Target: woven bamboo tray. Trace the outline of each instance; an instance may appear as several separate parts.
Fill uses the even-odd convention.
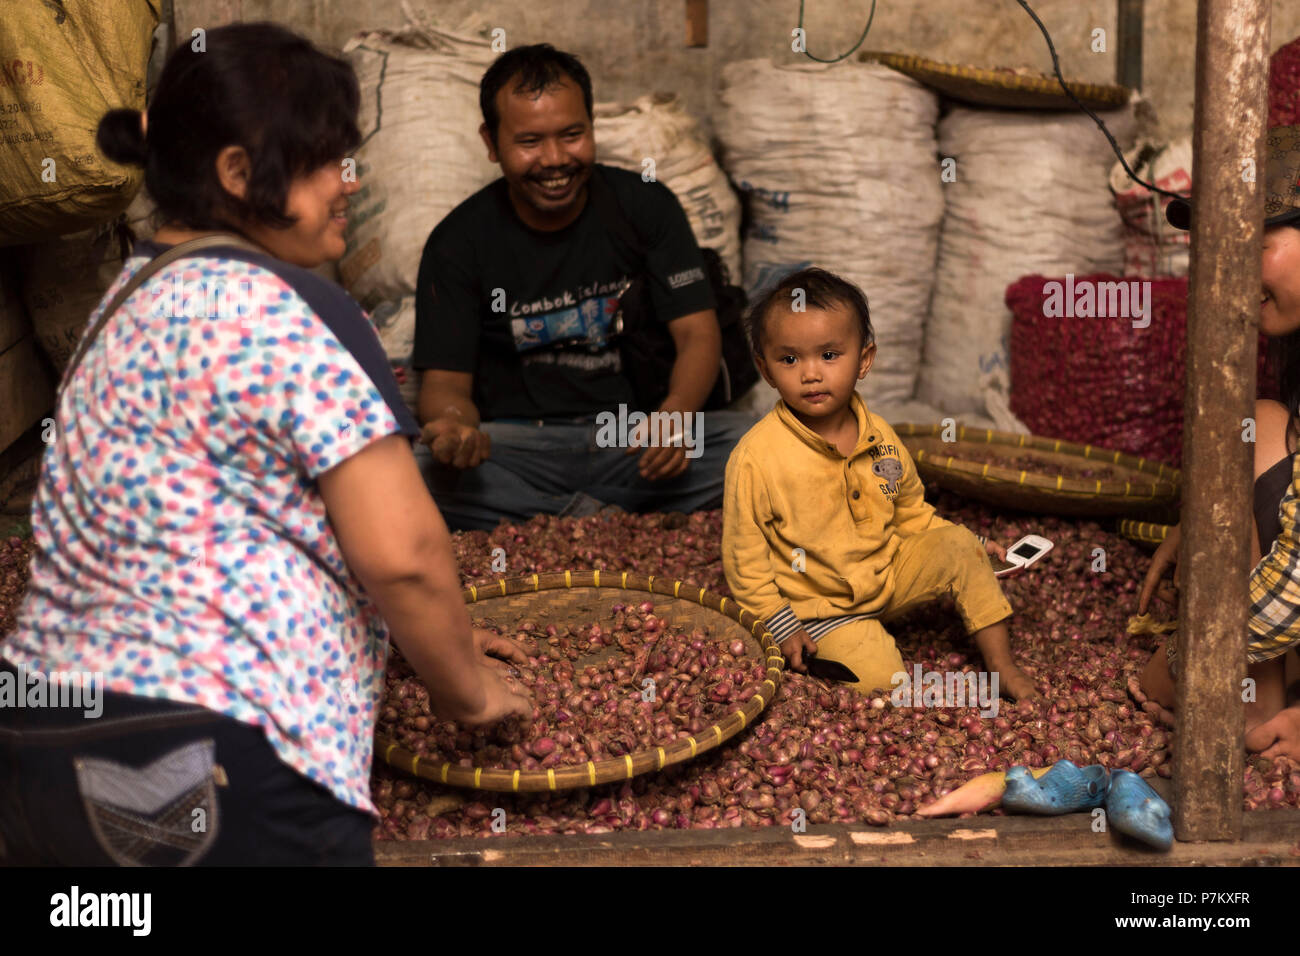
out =
[[[611,571],[566,571],[499,580],[493,585],[466,588],[463,594],[474,618],[488,618],[508,634],[518,622],[530,618],[543,624],[587,624],[608,619],[613,604],[647,600],[641,591],[656,595],[654,613],[672,626],[686,628],[707,627],[716,641],[745,640],[749,654],[767,657],[767,676],[756,693],[744,706],[698,734],[625,756],[536,771],[467,767],[414,753],[384,735],[375,734],[375,754],[387,764],[412,776],[453,786],[504,792],[538,792],[563,790],[622,781],[687,760],[714,749],[754,722],[779,689],[784,659],[764,622],[729,599],[704,589],[662,577]]]
[[[1152,509],[1174,505],[1179,496],[1180,472],[1168,465],[1098,447],[993,430],[957,427],[955,441],[944,442],[945,425],[894,425],[896,433],[903,439],[922,477],[958,494],[1000,506],[1027,511],[1076,516],[1148,516]],[[1086,479],[1065,477],[1052,471],[1054,464],[1078,467],[1093,464],[1108,468],[1123,476],[1116,479]],[[1007,460],[1028,457],[1043,463],[1041,472],[962,458],[963,452],[975,458],[1001,453]]]
[[[1054,110],[1068,110],[1076,108],[1074,102],[1066,96],[1055,76],[1036,73],[1020,74],[969,66],[948,64],[912,55],[881,52],[862,52],[860,60],[879,62],[957,100],[975,105],[1008,108]],[[1068,87],[1082,103],[1094,110],[1116,109],[1126,104],[1131,94],[1127,88],[1118,85],[1085,83],[1066,79]]]
[[[1165,540],[1173,526],[1164,524],[1124,519],[1119,522],[1119,532],[1121,536],[1140,543],[1157,546]]]

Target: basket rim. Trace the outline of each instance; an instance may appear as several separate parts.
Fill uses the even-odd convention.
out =
[[[1061,110],[1073,105],[1063,92],[1056,76],[1040,73],[1027,74],[1005,73],[989,68],[943,62],[917,55],[879,51],[863,51],[858,57],[864,62],[877,62],[903,73],[924,84],[927,78],[954,80],[978,87],[1049,97],[1055,102],[1061,105]],[[1130,89],[1116,84],[1103,84],[1067,79],[1068,88],[1080,99],[1091,102],[1094,108],[1115,109],[1125,106],[1131,95]],[[944,89],[949,95],[962,100],[968,97],[977,102],[976,94],[968,92],[965,97]]]
[[[1162,544],[1174,526],[1153,522],[1145,522],[1132,519],[1120,519],[1118,530],[1120,535],[1128,539],[1143,543],[1156,544]]]
[[[957,441],[1013,447],[1067,455],[1101,463],[1114,464],[1144,473],[1155,473],[1151,482],[1049,477],[1019,469],[961,459],[960,455],[935,456],[920,449],[910,452],[918,467],[923,464],[958,475],[997,483],[1017,485],[1063,497],[1090,496],[1133,498],[1167,498],[1178,494],[1181,483],[1179,470],[1155,461],[1095,446],[1023,434],[957,426]],[[950,426],[941,425],[899,424],[892,427],[900,437],[937,437]]]
[[[699,604],[745,626],[759,641],[767,663],[767,673],[758,690],[744,705],[700,732],[662,746],[618,757],[535,771],[469,767],[419,756],[388,736],[375,733],[375,754],[388,765],[416,777],[452,786],[499,792],[552,792],[618,782],[688,760],[717,747],[751,724],[773,699],[780,688],[785,660],[764,620],[742,608],[734,599],[682,581],[627,571],[567,570],[559,572],[541,572],[515,578],[498,578],[496,586],[468,585],[461,594],[468,605],[507,596],[560,589],[591,588],[648,592]]]

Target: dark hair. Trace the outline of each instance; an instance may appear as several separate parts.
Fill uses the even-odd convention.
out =
[[[483,119],[493,144],[496,144],[500,118],[496,102],[497,93],[513,79],[513,92],[538,95],[564,81],[566,77],[574,82],[582,92],[588,117],[593,118],[593,92],[589,73],[576,56],[556,49],[552,45],[544,43],[514,48],[499,56],[490,66],[481,79],[479,100]]]
[[[271,23],[240,23],[207,31],[201,52],[187,39],[168,56],[148,111],[147,135],[141,132],[139,111],[116,108],[103,117],[96,132],[99,149],[112,161],[145,167],[145,186],[157,206],[159,221],[179,223],[193,229],[229,228],[244,219],[283,229],[295,221],[285,213],[291,180],[347,155],[362,142],[356,121],[361,97],[355,73],[345,60],[325,53],[292,31]],[[247,195],[242,201],[222,188],[215,167],[220,150],[232,145],[246,149],[251,166]]]
[[[751,348],[754,353],[761,356],[764,327],[769,313],[779,305],[789,310],[796,291],[802,291],[805,306],[822,310],[838,305],[844,306],[857,318],[864,346],[874,341],[874,333],[871,325],[867,299],[857,286],[823,269],[811,267],[790,274],[762,296],[752,307],[747,318],[746,327]]]

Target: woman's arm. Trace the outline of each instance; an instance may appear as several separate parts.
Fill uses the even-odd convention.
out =
[[[426,685],[441,717],[472,725],[491,723],[513,713],[528,717],[533,710],[525,699],[509,692],[475,649],[447,527],[427,491],[406,438],[390,434],[320,476],[318,482],[326,509],[347,563],[382,614],[399,649]]]

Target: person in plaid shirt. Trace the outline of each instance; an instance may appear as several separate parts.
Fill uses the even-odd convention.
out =
[[[1281,374],[1282,402],[1261,400],[1256,403],[1255,483],[1252,552],[1254,567],[1249,581],[1251,610],[1246,649],[1250,677],[1255,681],[1256,699],[1246,704],[1246,748],[1269,757],[1284,755],[1300,759],[1300,702],[1287,706],[1285,667],[1287,650],[1300,645],[1300,457],[1296,453],[1300,443],[1300,125],[1270,129],[1267,139],[1265,230],[1263,242],[1260,330],[1272,339],[1273,359]],[[1178,663],[1170,640],[1161,654],[1158,650],[1141,676],[1142,687],[1152,700],[1146,706],[1169,720]],[[1139,613],[1145,613],[1152,594],[1172,603],[1175,587],[1160,584],[1164,572],[1177,560],[1180,536],[1176,527],[1154,555],[1139,598]],[[1168,205],[1167,218],[1177,228],[1190,228],[1190,206],[1177,199]]]

